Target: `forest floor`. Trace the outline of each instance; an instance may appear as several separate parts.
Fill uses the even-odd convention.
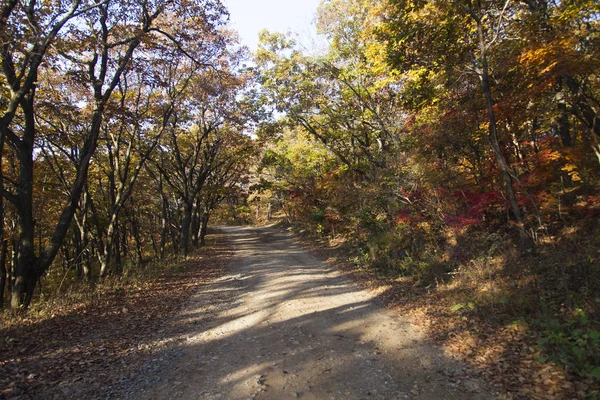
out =
[[[76,290],[49,304],[34,306],[24,317],[14,318],[6,310],[0,317],[0,398],[19,399],[58,399],[117,398],[116,388],[127,387],[139,371],[139,366],[159,354],[163,357],[171,355],[168,351],[176,338],[165,333],[172,319],[192,295],[223,274],[232,254],[221,235],[211,235],[210,245],[185,262],[175,262],[155,279],[127,284],[117,281],[109,281],[97,286],[92,292],[87,289]]]
[[[387,276],[372,268],[357,268],[348,261],[348,249],[327,241],[299,235],[299,242],[302,247],[336,269],[377,297],[386,307],[403,316],[419,327],[427,339],[441,347],[445,355],[468,365],[479,373],[500,399],[537,399],[541,400],[600,399],[600,382],[571,373],[565,368],[551,362],[544,362],[545,356],[538,345],[539,335],[523,315],[519,318],[504,315],[499,304],[498,309],[488,308],[480,310],[478,306],[470,307],[469,299],[481,291],[481,287],[473,287],[459,279],[434,286],[424,287],[417,284],[409,277]]]
[[[335,250],[320,247],[278,228],[224,227],[219,235],[211,235],[211,245],[193,258],[149,282],[96,290],[94,296],[60,307],[54,306],[19,319],[3,317],[0,326],[0,398],[29,399],[77,398],[192,399],[278,399],[295,398],[318,399],[400,399],[576,398],[587,389],[579,382],[568,382],[557,367],[537,362],[527,334],[518,325],[499,329],[450,310],[454,298],[447,293],[421,290],[406,282],[386,280],[369,271],[355,271],[336,261]]]

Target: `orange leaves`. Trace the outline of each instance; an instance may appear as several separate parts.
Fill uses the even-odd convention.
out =
[[[519,63],[523,65],[529,76],[536,78],[529,81],[530,88],[536,85],[544,81],[546,86],[550,86],[555,78],[567,74],[572,75],[582,73],[591,68],[595,69],[595,62],[592,62],[591,56],[580,51],[581,46],[576,35],[564,35],[566,36],[545,42],[534,42],[531,47],[524,48],[518,59]]]
[[[538,158],[540,162],[544,163],[545,162],[558,160],[562,158],[562,154],[558,151],[554,149],[549,148],[543,150],[538,154]]]
[[[561,178],[559,176],[568,177],[574,182],[582,182],[581,171],[580,166],[583,156],[577,152],[571,149],[565,149],[545,148],[535,155],[535,162],[536,168],[529,174],[525,177],[525,181],[531,184],[548,182],[548,180],[553,181]]]
[[[548,72],[552,67],[558,64],[557,58],[561,53],[559,43],[553,42],[548,44],[544,43],[537,47],[530,48],[525,50],[520,57],[520,62],[528,67],[536,68],[543,67],[542,71]]]

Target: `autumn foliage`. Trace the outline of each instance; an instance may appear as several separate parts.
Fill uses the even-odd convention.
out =
[[[236,222],[280,216],[289,224],[341,250],[348,265],[384,280],[395,290],[396,305],[418,310],[430,320],[435,335],[465,354],[464,343],[480,343],[470,362],[491,364],[514,397],[594,398],[600,381],[600,117],[600,4],[594,0],[432,0],[323,0],[316,23],[329,48],[310,55],[285,34],[263,32],[252,61],[227,27],[227,12],[220,0],[127,1],[60,0],[39,2],[4,1],[0,9],[1,70],[0,77],[0,302],[16,313],[78,285],[92,292],[100,280],[144,273],[146,266],[176,256],[185,257],[204,244],[208,225],[220,211],[222,221]]]
[[[243,182],[256,147],[246,133],[254,114],[245,94],[252,81],[242,62],[248,55],[227,27],[227,11],[219,1],[115,1],[61,0],[40,2],[6,1],[0,7],[1,68],[0,75],[0,258],[0,307],[8,303],[15,315],[45,296],[38,291],[45,287],[52,296],[84,280],[92,289],[98,280],[137,273],[147,265],[177,255],[185,257],[205,242],[207,225],[218,203],[243,201]]]
[[[599,335],[599,273],[600,153],[599,8],[596,1],[388,1],[332,0],[321,3],[318,25],[331,44],[324,54],[312,55],[299,51],[289,37],[265,33],[256,55],[258,76],[264,88],[264,101],[279,113],[261,134],[269,149],[261,167],[266,184],[260,187],[295,225],[344,250],[350,263],[360,269],[373,269],[379,276],[404,277],[417,285],[456,295],[446,295],[444,301],[461,305],[453,310],[497,327],[515,320],[524,320],[543,361],[556,363],[568,379],[580,379],[581,386],[554,387],[555,396],[582,396],[600,380]]]

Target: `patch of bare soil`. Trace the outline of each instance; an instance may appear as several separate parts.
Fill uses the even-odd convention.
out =
[[[129,286],[116,285],[113,289],[100,291],[87,301],[49,310],[37,315],[31,314],[18,320],[4,317],[0,326],[0,398],[24,399],[103,398],[112,397],[113,386],[128,385],[143,361],[155,353],[172,339],[163,333],[166,325],[192,294],[221,276],[232,254],[220,239],[215,245],[202,250],[200,254],[182,263],[177,267],[162,274],[158,279]]]

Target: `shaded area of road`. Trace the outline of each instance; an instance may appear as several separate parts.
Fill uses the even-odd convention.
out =
[[[296,245],[291,235],[268,228],[223,227],[235,250],[235,256],[227,274],[197,293],[183,312],[173,320],[172,328],[180,337],[176,357],[164,362],[154,383],[141,387],[130,393],[131,397],[149,399],[250,399],[285,399],[289,398],[322,399],[484,399],[492,397],[468,369],[444,356],[440,349],[424,341],[422,335],[407,321],[393,312],[382,308],[374,297]]]

